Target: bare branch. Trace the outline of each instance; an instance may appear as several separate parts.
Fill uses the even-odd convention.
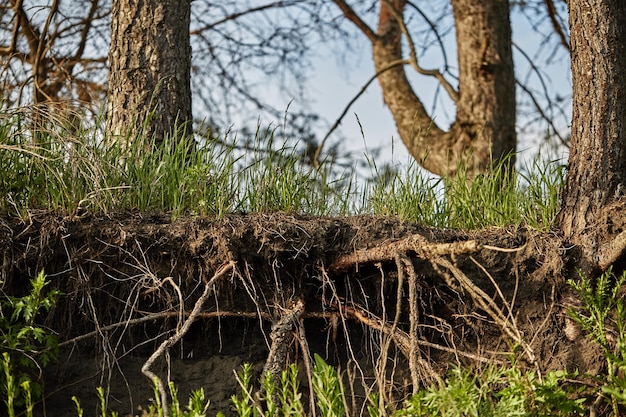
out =
[[[437,27],[423,11],[413,2],[407,0],[407,4],[414,8],[417,13],[423,18],[430,27],[431,30],[434,34],[440,47],[441,52],[444,63],[444,69],[447,71],[449,67],[446,49],[444,46],[443,41]]]
[[[20,20],[17,15],[20,8],[21,10],[23,0],[19,0],[12,6],[14,7],[15,19],[14,25],[12,33],[11,42],[9,46],[0,48],[0,54],[11,55],[14,53],[19,32]]]
[[[534,96],[533,92],[524,84],[516,80],[517,85],[527,94],[533,103],[537,111],[543,120],[547,122],[552,129],[554,135],[556,135],[562,145],[569,148],[569,142],[563,138],[554,124],[552,118],[547,115],[543,110],[541,106],[538,102]]]
[[[569,42],[565,34],[561,25],[558,21],[556,16],[557,16],[556,8],[554,4],[553,0],[544,0],[544,4],[545,4],[548,16],[551,22],[553,27],[559,38],[562,45],[570,52],[570,47]]]
[[[313,165],[318,169],[320,165],[319,159],[323,148],[327,140],[330,136],[339,126],[346,115],[350,108],[367,89],[372,82],[377,79],[379,75],[399,65],[405,65],[411,63],[407,60],[399,60],[391,63],[375,74],[362,86],[360,90],[350,101],[346,106],[341,114],[327,133],[322,140],[320,144],[316,149],[313,161]]]
[[[35,93],[35,100],[34,104],[38,104],[38,98],[40,95],[45,97],[46,100],[51,100],[51,97],[46,93],[45,88],[42,87],[46,77],[46,73],[42,74],[40,66],[46,62],[42,62],[46,53],[45,51],[49,50],[50,46],[45,43],[46,36],[49,32],[50,25],[54,16],[58,10],[59,0],[54,0],[52,4],[42,32],[39,38],[35,56],[34,57],[33,71],[34,79],[33,78]]]
[[[340,8],[346,18],[349,20],[363,32],[369,40],[373,42],[378,39],[378,35],[365,23],[345,1],[341,0],[333,0],[336,5]]]
[[[525,93],[527,93],[541,117],[544,120],[548,123],[559,140],[564,146],[569,147],[569,143],[562,137],[554,124],[553,118],[548,116],[534,96],[534,95],[526,85],[517,80],[516,81],[517,85],[519,85]],[[513,46],[517,49],[528,62],[532,70],[537,76],[542,87],[544,96],[550,102],[548,107],[552,107],[552,103],[550,100],[547,85],[539,69],[525,51],[513,42]]]
[[[418,62],[414,42],[410,33],[402,16],[389,0],[383,0],[398,23],[409,44],[410,54],[410,62],[412,66],[418,73],[422,75],[435,77],[444,88],[454,103],[458,102],[459,96],[456,90],[445,78],[440,71],[435,69],[427,70],[421,67]]]
[[[224,23],[228,21],[234,20],[240,17],[257,12],[275,8],[283,7],[287,7],[298,4],[304,2],[301,0],[294,0],[292,1],[278,1],[270,3],[256,7],[248,9],[244,11],[231,14],[215,22],[206,25],[200,28],[190,31],[190,35],[197,35],[205,31],[213,29],[217,26]]]
[[[11,0],[12,4],[14,5],[19,27],[21,27],[31,51],[31,55],[36,51],[39,43],[40,33],[34,28],[29,19],[24,9],[22,4],[22,0]]]

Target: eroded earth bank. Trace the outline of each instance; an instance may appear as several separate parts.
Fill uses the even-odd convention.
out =
[[[59,336],[60,361],[43,369],[46,396],[43,404],[49,416],[76,416],[71,396],[79,397],[87,415],[96,415],[96,386],[105,387],[109,409],[124,415],[141,415],[141,409],[155,399],[146,371],[177,384],[183,402],[191,389],[203,387],[211,402],[209,416],[220,410],[232,416],[229,397],[238,391],[234,373],[245,362],[252,363],[257,377],[264,369],[276,373],[290,363],[298,363],[304,393],[308,392],[307,371],[314,352],[339,369],[346,385],[352,415],[361,415],[364,396],[380,387],[389,400],[401,401],[411,394],[413,386],[433,382],[455,364],[508,363],[514,355],[522,366],[539,370],[562,369],[596,373],[601,365],[601,354],[582,337],[565,312],[574,301],[565,280],[573,275],[573,257],[556,235],[517,228],[467,232],[427,228],[388,217],[303,217],[285,214],[230,215],[222,219],[187,217],[171,220],[169,214],[115,214],[69,218],[44,213],[26,219],[4,218],[0,223],[0,245],[3,249],[2,279],[5,293],[19,295],[28,292],[28,280],[44,269],[52,286],[62,292],[44,324]]]

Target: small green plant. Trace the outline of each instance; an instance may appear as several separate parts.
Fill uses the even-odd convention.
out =
[[[277,416],[290,417],[300,417],[306,415],[298,380],[298,368],[294,363],[281,373],[279,381],[275,381],[274,377],[269,373],[263,374],[260,380],[262,388],[257,396],[252,379],[252,369],[250,364],[244,364],[241,371],[236,374],[237,380],[240,386],[241,394],[232,396],[231,400],[238,417],[273,417]],[[315,362],[312,374],[312,380],[314,396],[313,402],[319,409],[322,417],[337,417],[344,416],[346,408],[341,382],[335,369],[327,364],[319,355],[314,354]]]
[[[37,319],[44,313],[49,311],[54,304],[59,292],[53,289],[44,294],[44,288],[48,283],[43,271],[31,280],[31,290],[28,295],[21,297],[4,296],[0,301],[0,352],[2,356],[0,360],[1,371],[0,378],[0,391],[6,399],[7,406],[11,411],[15,405],[25,406],[27,411],[32,409],[33,398],[37,399],[42,395],[41,385],[32,378],[31,370],[40,370],[58,357],[58,346],[56,336],[43,327],[37,324]]]
[[[342,390],[342,385],[336,370],[325,362],[318,354],[314,355],[315,364],[312,377],[313,389],[316,396],[316,402],[321,411],[323,417],[343,417],[345,414],[345,399]]]
[[[568,391],[562,386],[567,376],[564,372],[549,372],[541,383],[533,371],[523,372],[514,362],[510,366],[489,366],[481,370],[453,368],[446,379],[437,384],[423,389],[406,402],[405,407],[395,413],[395,417],[427,417],[459,417],[562,416],[583,415],[582,399],[573,399]]]
[[[241,396],[237,395],[232,395],[231,400],[236,412],[239,417],[255,417],[259,415],[260,407],[255,401],[254,392],[254,387],[252,381],[252,367],[248,362],[242,366],[242,370],[236,374],[237,380],[241,389]]]
[[[204,389],[200,388],[191,392],[187,406],[182,410],[178,397],[178,391],[174,383],[170,381],[169,385],[172,401],[169,410],[169,417],[206,417],[210,402],[205,399]],[[156,381],[154,381],[153,386],[155,397],[155,404],[151,404],[148,408],[142,415],[142,417],[162,417],[165,415]],[[107,404],[105,390],[101,387],[96,388],[99,401],[100,417],[118,417],[118,412],[113,412],[109,413],[107,409]],[[71,400],[74,402],[78,417],[83,417],[83,410],[79,401],[74,395]]]
[[[576,310],[570,309],[569,314],[581,327],[588,337],[599,345],[603,352],[607,367],[607,373],[601,390],[609,396],[615,416],[621,415],[617,404],[626,405],[626,311],[623,292],[626,281],[626,270],[619,276],[613,275],[611,267],[594,281],[579,271],[579,281],[570,280],[569,283],[578,293],[582,302],[582,307]]]

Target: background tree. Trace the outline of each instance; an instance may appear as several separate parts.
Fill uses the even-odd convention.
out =
[[[385,103],[393,115],[400,137],[412,156],[424,167],[435,174],[446,176],[454,175],[459,161],[466,161],[469,176],[482,171],[490,164],[492,157],[496,160],[515,151],[516,142],[515,125],[515,81],[512,54],[512,43],[508,0],[501,0],[486,2],[478,0],[452,0],[455,21],[459,75],[457,89],[437,70],[425,70],[418,62],[414,43],[403,17],[407,0],[380,0],[378,26],[376,31],[370,28],[344,0],[334,0],[349,20],[364,33],[371,43],[374,62]],[[455,123],[446,132],[437,126],[408,81],[404,68],[404,64],[410,64],[418,73],[435,77],[442,85],[456,106],[457,114]],[[403,35],[409,46],[410,59],[405,61],[402,50]]]
[[[101,104],[100,99],[104,97],[106,75],[102,72],[107,58],[98,53],[103,50],[102,45],[109,43],[103,37],[107,32],[109,8],[103,8],[101,0],[75,0],[70,11],[67,6],[67,1],[57,0],[42,3],[25,0],[9,0],[8,4],[0,4],[0,39],[4,39],[0,48],[1,65],[0,70],[0,80],[3,89],[2,107],[21,107],[27,105],[32,107],[32,121],[36,130],[46,123],[48,115],[54,114],[56,121],[62,120],[72,123],[85,116],[87,108],[83,104],[79,115],[79,106],[72,106],[70,102],[78,100],[82,103],[97,103],[93,111]]]
[[[142,131],[148,139],[154,140],[158,145],[175,127],[188,128],[192,120],[190,76],[191,62],[191,50],[189,34],[190,16],[190,1],[160,0],[143,1],[113,0],[111,18],[111,43],[109,55],[108,100],[107,106],[109,122],[108,131],[113,137],[128,134],[129,130]]]
[[[621,258],[626,248],[625,190],[626,178],[626,25],[626,3],[621,0],[570,0],[569,4],[570,14],[573,96],[572,138],[567,179],[559,220],[565,237],[580,248],[581,266],[587,269],[598,266],[603,270]]]

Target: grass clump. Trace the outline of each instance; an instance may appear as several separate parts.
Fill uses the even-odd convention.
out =
[[[0,118],[0,192],[7,196],[0,204],[0,211],[26,217],[30,211],[42,209],[73,215],[89,212],[101,213],[130,210],[170,212],[174,218],[183,214],[223,216],[233,212],[286,212],[310,215],[346,215],[364,213],[398,216],[405,220],[438,227],[474,229],[495,226],[526,224],[541,230],[548,230],[552,225],[558,208],[564,173],[563,167],[555,163],[546,164],[535,161],[520,172],[511,172],[506,160],[470,181],[461,166],[454,178],[432,178],[413,162],[404,169],[393,168],[380,174],[375,162],[366,156],[372,179],[366,186],[355,168],[340,169],[331,159],[314,169],[296,140],[277,140],[277,128],[258,128],[251,138],[240,147],[239,140],[228,132],[217,139],[210,134],[190,136],[175,130],[157,147],[140,134],[111,140],[97,122],[91,128],[69,133],[61,128],[38,131],[36,144],[31,143],[32,132],[25,129],[21,114],[17,112]]]
[[[276,129],[257,129],[251,144],[242,148],[226,134],[220,140],[211,136],[190,136],[176,130],[157,146],[139,135],[110,140],[97,125],[73,135],[61,134],[56,130],[42,131],[37,136],[37,144],[31,143],[32,132],[24,129],[20,114],[0,118],[0,191],[8,197],[0,203],[0,211],[26,217],[29,211],[43,209],[73,215],[89,212],[104,213],[123,210],[158,211],[170,212],[175,217],[186,214],[223,216],[233,212],[272,212],[279,211],[313,215],[328,214],[347,214],[352,190],[351,174],[337,175],[331,162],[318,170],[307,164],[293,141],[286,140],[280,143],[275,139]]]
[[[435,178],[411,162],[405,172],[394,172],[384,181],[375,182],[371,189],[370,204],[373,213],[383,215],[396,215],[406,220],[438,227],[464,229],[479,229],[492,226],[527,225],[538,230],[548,231],[552,226],[560,205],[559,195],[564,183],[564,168],[556,162],[541,163],[536,159],[522,171],[512,171],[509,166],[509,161],[505,159],[485,172],[473,178],[468,177],[465,170],[460,166],[454,178]]]

